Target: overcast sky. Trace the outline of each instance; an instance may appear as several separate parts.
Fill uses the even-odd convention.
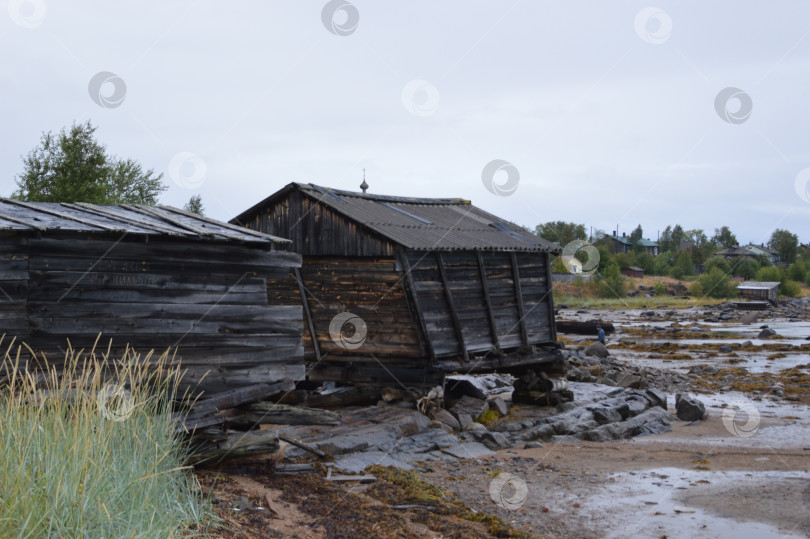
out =
[[[193,194],[201,194],[208,216],[228,220],[293,180],[358,191],[364,167],[370,192],[403,196],[462,197],[491,212],[529,227],[550,220],[574,221],[605,230],[631,231],[639,223],[651,239],[669,223],[707,231],[727,224],[742,242],[766,242],[775,228],[786,228],[808,240],[810,161],[810,2],[647,2],[417,1],[152,2],[12,1],[0,19],[2,138],[0,146],[0,194],[11,194],[23,155],[37,144],[42,133],[90,119],[98,126],[97,136],[114,154],[135,159],[163,174],[169,187],[160,202],[181,207]],[[487,163],[501,159],[501,172],[488,177]]]

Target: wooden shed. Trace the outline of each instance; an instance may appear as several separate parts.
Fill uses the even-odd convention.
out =
[[[343,191],[310,184],[291,183],[230,221],[251,229],[287,238],[304,259],[300,271],[293,268],[289,281],[270,283],[271,300],[285,303],[302,298],[307,329],[304,339],[309,379],[374,384],[428,385],[442,379],[445,373],[553,368],[562,369],[564,364],[556,340],[549,257],[560,248],[460,199],[408,198]]]
[[[776,301],[778,298],[778,288],[780,284],[779,282],[762,282],[746,281],[737,286],[738,293],[740,297],[763,300]]]
[[[7,346],[13,336],[53,364],[62,361],[69,341],[73,349],[90,348],[101,332],[104,350],[112,339],[113,350],[120,351],[127,345],[140,352],[176,348],[181,367],[187,371],[183,382],[194,386],[207,373],[201,387],[208,391],[218,391],[255,383],[304,378],[302,334],[303,322],[300,303],[268,302],[267,283],[300,267],[300,256],[287,250],[291,242],[168,207],[41,203],[0,199],[0,322]]]
[[[642,268],[635,266],[630,266],[620,271],[623,275],[634,278],[643,278],[644,272]]]

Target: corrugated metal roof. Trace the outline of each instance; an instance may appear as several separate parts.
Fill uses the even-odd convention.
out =
[[[612,239],[626,245],[632,245],[633,243],[632,239],[628,236],[623,236],[619,237],[614,234],[608,237],[612,238]],[[656,247],[660,244],[651,240],[644,238],[640,238],[638,244],[644,247]]]
[[[747,282],[743,282],[736,287],[739,289],[750,289],[754,290],[771,289],[779,286],[781,282],[756,282],[751,281]]]
[[[355,222],[409,249],[422,250],[489,250],[559,252],[560,247],[474,206],[467,200],[456,198],[417,198],[367,194],[340,190],[313,185],[313,184],[290,184]],[[271,199],[287,191],[292,186],[288,186],[247,211],[230,222],[247,221],[250,215]]]
[[[168,206],[155,207],[142,205],[103,205],[80,203],[25,202],[11,199],[0,198],[0,231],[21,232],[57,232],[83,234],[122,233],[144,236],[170,236],[216,242],[268,243],[289,243],[286,239],[279,238],[211,219]]]

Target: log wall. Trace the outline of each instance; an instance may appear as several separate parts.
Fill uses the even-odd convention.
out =
[[[3,258],[6,273],[0,272],[0,287],[11,292],[11,300],[0,301],[0,312],[6,333],[15,332],[51,362],[63,360],[68,338],[74,349],[89,348],[101,331],[104,349],[111,338],[115,351],[128,345],[140,352],[177,347],[177,358],[187,372],[183,382],[194,385],[207,373],[202,384],[207,391],[218,391],[247,384],[276,381],[285,378],[304,379],[301,303],[268,302],[267,280],[286,273],[301,262],[298,254],[245,247],[232,244],[210,244],[182,241],[139,241],[135,238],[91,239],[84,237],[29,239],[21,259]]]

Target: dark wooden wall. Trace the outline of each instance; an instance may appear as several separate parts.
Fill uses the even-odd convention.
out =
[[[239,223],[254,230],[292,240],[292,250],[306,257],[313,256],[394,257],[395,246],[380,236],[367,232],[345,217],[294,189],[288,195],[270,203],[256,214],[248,223]]]
[[[460,356],[497,349],[507,349],[527,345],[547,343],[556,340],[553,327],[551,297],[547,272],[548,255],[542,253],[475,252],[467,251],[431,252],[407,252],[407,263],[410,267],[418,303],[424,318],[427,332],[436,357]]]
[[[128,344],[139,352],[177,347],[177,357],[187,371],[184,382],[193,386],[207,373],[202,385],[204,389],[215,391],[252,383],[303,378],[302,314],[299,302],[269,304],[266,285],[268,278],[286,274],[301,261],[297,254],[233,245],[149,240],[149,244],[129,237],[90,240],[86,237],[30,239],[26,248],[27,283],[26,317],[22,319],[27,328],[26,340],[33,349],[44,354],[50,362],[62,361],[68,338],[74,349],[89,348],[101,331],[104,349],[111,338],[117,351]],[[15,268],[16,261],[3,259],[7,267]]]
[[[0,353],[4,353],[12,342],[19,343],[28,338],[27,303],[29,278],[28,273],[28,259],[20,238],[13,236],[8,236],[0,239],[0,335],[5,334]]]
[[[411,314],[404,291],[401,272],[397,271],[395,259],[322,257],[304,259],[300,274],[307,298],[307,305],[315,330],[320,355],[327,361],[375,361],[369,356],[374,355],[382,362],[407,358],[416,359],[425,357],[421,350],[416,323]],[[358,316],[366,323],[367,337],[361,348],[349,350],[333,340],[329,332],[330,323],[335,316],[344,312],[349,312]],[[275,301],[287,302],[293,299],[300,302],[299,286],[292,271],[286,278],[268,281],[268,289],[271,303]],[[310,361],[318,359],[309,331],[305,327],[304,340],[306,356]],[[350,325],[345,328],[350,333]]]

